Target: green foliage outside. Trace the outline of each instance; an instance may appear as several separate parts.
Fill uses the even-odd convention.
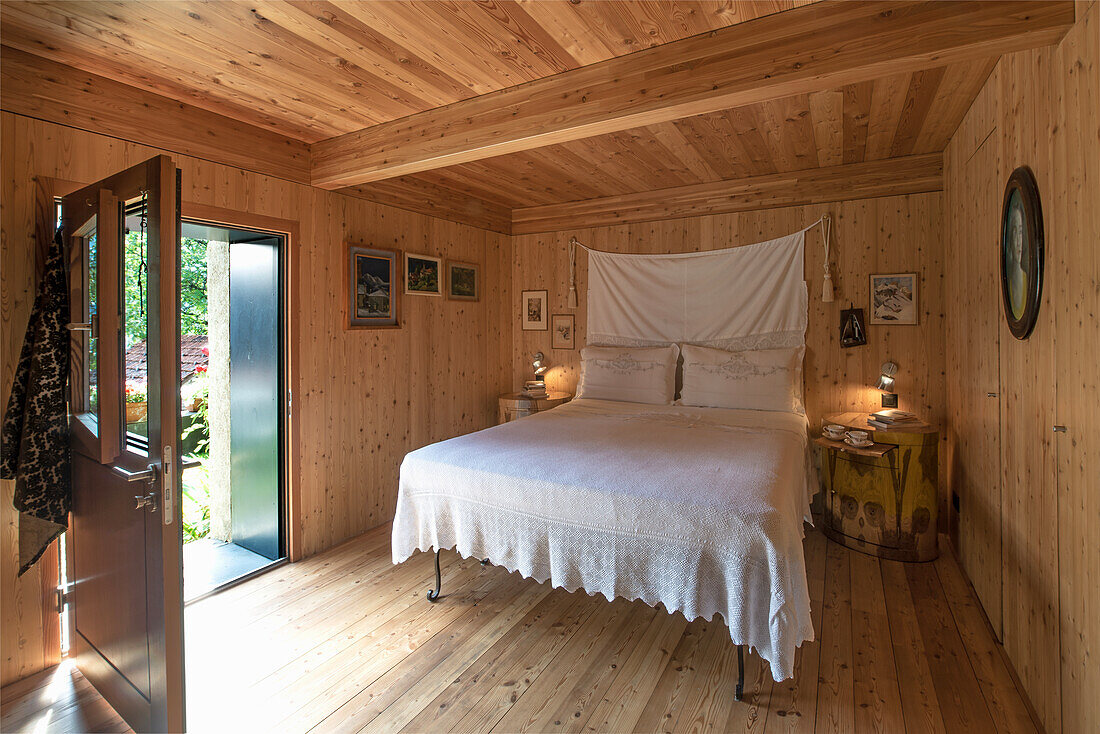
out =
[[[207,335],[208,324],[207,307],[207,280],[206,241],[192,238],[182,238],[181,243],[180,292],[181,308],[180,321],[181,335]],[[139,232],[131,231],[126,234],[124,291],[126,320],[126,348],[146,338],[146,319],[144,315],[148,309],[147,273],[142,267],[142,238]]]
[[[189,455],[200,458],[203,462],[198,466],[184,471],[182,475],[182,528],[185,543],[205,537],[210,533],[210,516],[211,512],[209,470],[206,461],[209,457],[210,434],[208,417],[209,411],[209,393],[208,374],[204,371],[191,379],[197,381],[196,389],[191,398],[199,401],[194,422],[183,432],[182,440],[185,445],[195,441],[194,451]]]
[[[199,398],[197,418],[182,436],[184,443],[195,442],[195,448],[189,456],[199,458],[203,463],[182,473],[182,494],[183,534],[185,543],[208,536],[210,529],[209,473],[205,462],[209,457],[208,391],[207,374],[195,374],[190,381],[186,405]],[[206,240],[183,237],[181,241],[180,280],[180,330],[183,335],[204,335],[208,333]],[[148,272],[142,258],[149,258],[140,231],[130,231],[126,233],[124,271],[125,333],[127,349],[146,339],[147,315],[150,306],[147,287]],[[126,402],[145,402],[147,398],[146,383],[138,381],[126,381]]]

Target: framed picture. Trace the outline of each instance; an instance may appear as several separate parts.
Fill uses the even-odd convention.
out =
[[[376,328],[399,328],[399,297],[394,285],[398,278],[400,255],[398,251],[349,245],[348,250],[345,284],[345,307],[347,311],[347,329]]]
[[[405,294],[412,294],[442,296],[441,278],[442,260],[433,256],[405,253]]]
[[[475,301],[479,300],[479,266],[476,264],[459,262],[448,260],[447,267],[448,299],[455,300]]]
[[[521,291],[521,318],[523,330],[547,330],[549,321],[547,311],[547,290]]]
[[[917,273],[897,273],[893,274],[874,274],[870,276],[870,296],[871,324],[904,325],[914,325],[918,323],[918,298],[917,287],[918,277]]]
[[[1042,214],[1037,184],[1029,168],[1022,166],[1013,171],[1006,187],[1002,212],[1000,265],[1003,302],[1006,319],[1011,332],[1019,340],[1027,339],[1035,326],[1039,311],[1042,291],[1044,263],[1044,236]]]
[[[552,348],[557,349],[575,349],[575,318],[574,314],[555,314],[551,316]]]

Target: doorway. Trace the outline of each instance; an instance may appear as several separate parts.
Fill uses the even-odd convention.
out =
[[[284,434],[283,252],[286,238],[282,234],[184,219],[181,224],[180,253],[180,359],[181,451],[185,459],[181,480],[184,598],[187,604],[262,572],[286,560]],[[127,323],[125,350],[127,434],[140,438],[145,435],[142,390],[145,367],[144,335]],[[125,298],[141,311],[143,269],[140,210],[127,211]]]

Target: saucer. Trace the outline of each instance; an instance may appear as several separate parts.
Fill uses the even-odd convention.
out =
[[[840,441],[845,439],[845,434],[842,432],[834,435],[827,432],[823,432],[823,436],[829,440]]]
[[[858,448],[863,448],[868,447],[873,445],[873,441],[869,440],[866,440],[862,442],[856,442],[849,438],[845,438],[844,442],[850,446]]]

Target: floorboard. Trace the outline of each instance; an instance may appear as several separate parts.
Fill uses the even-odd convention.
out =
[[[421,554],[396,567],[389,561],[389,527],[382,527],[301,563],[283,566],[187,607],[189,722],[195,731],[370,732],[630,732],[938,732],[1035,731],[1031,712],[950,549],[932,564],[906,564],[876,559],[831,543],[818,530],[809,529],[805,543],[811,607],[817,639],[803,644],[796,657],[795,677],[777,684],[759,656],[747,654],[744,701],[732,700],[737,673],[736,650],[722,621],[689,620],[639,603],[564,592],[448,552],[442,555],[443,599],[432,605],[423,598],[434,576],[431,554]],[[0,730],[7,732],[127,731],[126,725],[67,660],[59,666],[0,689]]]

